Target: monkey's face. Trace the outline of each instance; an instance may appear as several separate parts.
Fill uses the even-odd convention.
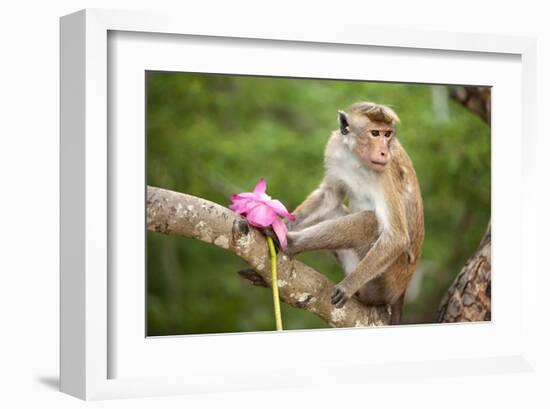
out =
[[[370,169],[378,173],[383,172],[388,166],[391,160],[390,143],[394,135],[395,130],[392,126],[385,123],[372,122],[356,133],[356,140],[354,152],[361,161]]]

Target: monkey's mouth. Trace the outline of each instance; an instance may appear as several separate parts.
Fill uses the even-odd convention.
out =
[[[385,169],[387,167],[388,161],[384,162],[372,160],[370,162],[370,166],[371,170],[377,173],[382,173]]]
[[[371,160],[371,164],[372,164],[378,167],[385,167],[388,163],[388,161],[381,162],[379,161]]]

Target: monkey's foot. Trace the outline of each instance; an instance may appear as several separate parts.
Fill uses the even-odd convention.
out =
[[[335,306],[337,308],[341,308],[346,304],[350,297],[347,294],[345,290],[338,286],[336,286],[331,296],[331,304]]]

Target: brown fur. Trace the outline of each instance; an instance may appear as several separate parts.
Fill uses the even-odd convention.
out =
[[[411,160],[395,136],[395,125],[399,120],[395,112],[387,107],[371,103],[358,103],[351,106],[341,126],[346,132],[334,131],[328,143],[325,155],[326,175],[319,188],[310,194],[295,211],[296,221],[290,225],[289,244],[286,252],[290,254],[316,249],[327,249],[332,250],[353,249],[360,262],[336,287],[332,303],[341,308],[353,294],[366,305],[392,305],[392,323],[398,323],[405,291],[420,258],[424,234],[423,204],[417,179]],[[374,210],[361,210],[353,212],[344,205],[346,197],[354,198],[372,194],[384,197],[374,204]],[[342,153],[358,160],[359,165],[342,170]],[[362,180],[359,186],[352,184]],[[371,194],[374,185],[379,186]]]

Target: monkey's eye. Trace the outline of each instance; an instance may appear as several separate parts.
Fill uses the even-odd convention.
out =
[[[378,130],[375,130],[371,131],[372,136],[379,136],[379,132]]]
[[[384,136],[388,138],[392,135],[392,131],[386,131],[384,135],[386,135]]]

